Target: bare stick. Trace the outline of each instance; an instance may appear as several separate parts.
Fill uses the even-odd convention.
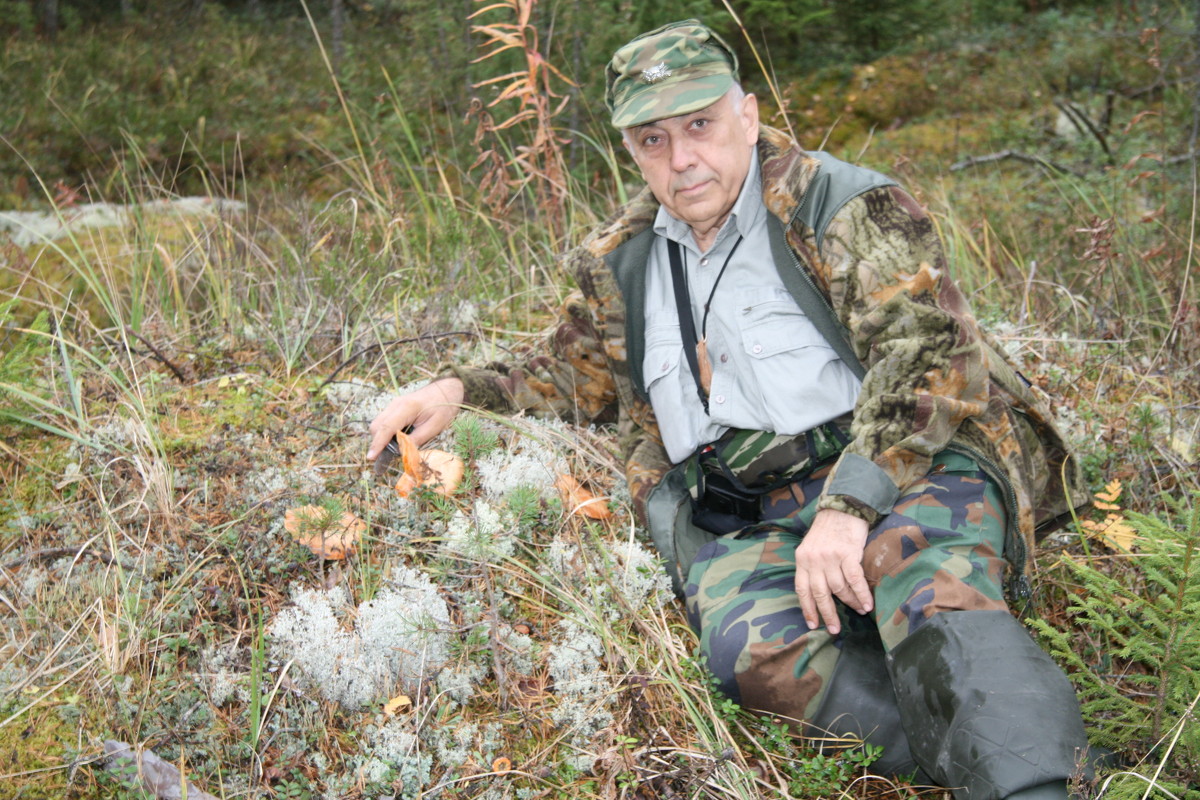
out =
[[[84,554],[91,555],[109,564],[114,563],[110,556],[90,550],[81,551],[74,548],[66,547],[62,548],[53,548],[40,550],[25,554],[0,565],[0,571],[5,571],[30,562],[40,560],[47,560],[69,556],[76,557]]]
[[[1041,157],[1012,150],[1004,150],[999,152],[981,156],[973,156],[951,165],[950,170],[955,171],[1010,159],[1018,160],[1058,172],[1072,174],[1083,178],[1083,173]]]
[[[454,331],[448,332],[411,337],[373,344],[362,348],[340,363],[335,369],[317,388],[318,392],[336,378],[344,368],[367,352],[395,345],[427,340],[433,340],[455,336],[474,336],[475,332],[467,331]]]
[[[127,325],[126,332],[134,337],[144,344],[158,360],[170,369],[181,383],[186,384],[187,380],[181,370],[177,367],[164,355],[147,339]]]
[[[1115,158],[1112,153],[1103,132],[1095,125],[1087,113],[1074,104],[1064,100],[1055,100],[1054,103],[1067,118],[1081,135],[1091,135],[1100,145],[1107,157],[1110,164],[1115,164]]]

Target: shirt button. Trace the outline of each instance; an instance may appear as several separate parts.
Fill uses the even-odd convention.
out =
[[[725,363],[727,362],[729,357],[727,353],[725,354],[721,354],[720,359],[721,363]]]
[[[724,395],[717,395],[713,398],[716,403],[721,404],[725,403],[725,399]]]
[[[670,365],[670,363],[666,361],[662,364],[661,368],[664,372],[668,370]]]
[[[701,267],[704,267],[708,265],[709,261],[710,260],[706,257],[701,258],[701,259],[699,263]]]
[[[760,354],[763,350],[762,344],[755,344],[752,348],[752,352],[755,354]]]

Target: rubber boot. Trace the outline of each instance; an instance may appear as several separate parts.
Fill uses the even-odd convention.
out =
[[[868,767],[871,772],[885,776],[914,777],[916,783],[928,783],[929,779],[914,760],[904,731],[882,643],[877,630],[873,627],[849,631],[843,640],[840,655],[817,712],[808,722],[806,735],[816,741],[818,752],[839,752],[862,742],[882,747],[882,756]]]
[[[937,784],[952,789],[956,800],[1002,800],[1025,790],[1054,785],[1064,788],[1072,777],[1091,778],[1089,765],[1081,766],[1088,747],[1078,702],[1071,684],[1055,663],[1035,644],[1020,623],[1005,611],[955,611],[937,614],[890,652],[888,662],[903,724],[913,756]]]
[[[1068,800],[1070,796],[1067,783],[1062,780],[1021,790],[1010,796],[1005,800]]]

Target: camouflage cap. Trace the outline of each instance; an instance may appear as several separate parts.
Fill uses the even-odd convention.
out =
[[[617,50],[606,68],[606,102],[615,127],[623,129],[701,109],[719,100],[737,81],[738,61],[731,48],[713,31],[694,18],[664,26],[639,36]]]

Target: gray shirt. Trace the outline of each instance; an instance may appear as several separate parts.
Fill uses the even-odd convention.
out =
[[[661,206],[653,226],[656,237],[647,267],[646,344],[643,368],[650,397],[669,458],[677,463],[730,428],[770,431],[783,434],[801,433],[853,409],[861,384],[795,303],[779,277],[770,253],[757,152],[732,212],[709,250],[701,254],[687,224],[674,218]],[[681,244],[694,323],[698,337],[704,324],[704,304],[739,237],[743,237],[716,288],[707,318],[707,347],[713,375],[706,415],[684,352],[669,263],[667,239]]]

